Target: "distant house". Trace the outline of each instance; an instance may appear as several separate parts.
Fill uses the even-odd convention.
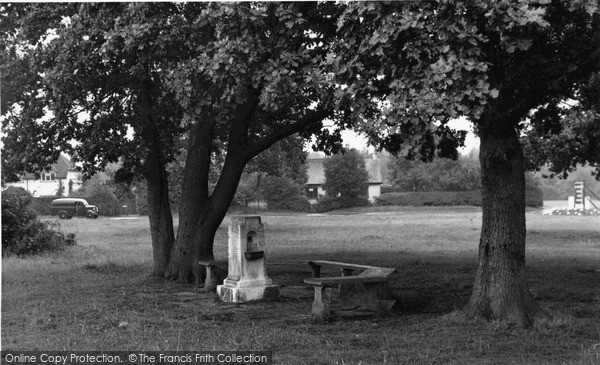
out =
[[[66,155],[61,154],[58,160],[53,164],[49,170],[40,172],[35,174],[30,173],[24,174],[19,182],[7,183],[7,186],[21,187],[28,191],[33,197],[57,195],[61,185],[63,188],[63,196],[68,196],[70,191],[69,187],[70,183],[74,191],[77,190],[81,184],[78,173],[74,169],[70,160]]]
[[[311,203],[316,203],[320,197],[325,196],[326,192],[323,188],[325,182],[325,178],[323,162],[326,157],[320,153],[310,153],[307,159],[308,167],[308,180],[306,184],[306,193],[308,198]],[[373,155],[365,158],[365,166],[369,175],[369,185],[367,190],[363,196],[367,197],[370,201],[374,201],[375,197],[381,196],[381,186],[383,182],[383,177],[381,167],[381,162],[374,153]]]

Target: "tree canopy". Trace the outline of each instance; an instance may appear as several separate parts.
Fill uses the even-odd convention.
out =
[[[3,158],[3,165],[14,170],[37,169],[50,164],[54,154],[61,150],[70,152],[88,175],[119,158],[124,162],[114,178],[128,180],[139,174],[148,180],[148,201],[155,258],[154,274],[189,281],[194,261],[200,257],[212,258],[212,243],[216,229],[225,215],[245,166],[250,160],[278,141],[298,132],[307,137],[317,132],[320,148],[335,147],[340,142],[338,134],[320,133],[323,120],[338,113],[334,103],[334,89],[327,63],[329,46],[335,39],[335,18],[338,6],[328,3],[263,3],[219,4],[197,3],[177,4],[107,3],[103,4],[28,4],[21,7],[3,6],[3,18],[11,18],[12,30],[3,37],[5,47],[19,48],[19,52],[5,53],[10,74],[16,76],[20,64],[25,63],[33,82],[19,82],[20,95],[14,95],[9,104],[17,101],[19,107],[8,112],[3,121],[7,134],[4,140],[9,151]],[[181,191],[180,224],[176,242],[173,232],[169,201],[167,164],[175,159],[183,135],[187,143]],[[215,151],[224,150],[223,166],[215,186],[209,183]],[[36,143],[22,143],[29,137]]]
[[[472,122],[481,141],[480,153],[483,211],[478,270],[471,299],[464,312],[471,316],[506,319],[527,327],[541,312],[528,291],[525,276],[525,161],[519,136],[532,132],[543,138],[544,134],[587,132],[586,138],[573,143],[590,152],[579,153],[567,147],[565,156],[576,159],[555,166],[560,168],[572,166],[572,161],[598,161],[593,138],[597,118],[585,118],[587,122],[569,123],[569,128],[552,128],[558,112],[550,112],[550,118],[542,118],[540,114],[553,110],[568,100],[584,101],[589,80],[600,69],[600,12],[597,1],[545,1],[461,2],[386,2],[350,3],[338,23],[346,43],[340,44],[335,63],[339,66],[338,79],[354,97],[355,125],[370,135],[373,142],[384,148],[411,158],[456,157],[456,147],[461,145],[463,136],[447,127],[447,121],[463,115]],[[540,118],[527,119],[535,112]],[[541,163],[550,156],[542,153]]]
[[[340,130],[352,126],[369,135],[372,144],[411,158],[457,157],[456,148],[463,144],[464,134],[447,126],[449,119],[464,116],[472,122],[481,141],[480,153],[483,212],[479,262],[473,293],[464,313],[485,318],[503,318],[528,326],[540,312],[527,288],[525,270],[525,164],[522,141],[529,138],[534,164],[551,161],[556,171],[568,169],[576,163],[598,163],[598,74],[600,66],[600,11],[596,0],[535,0],[486,2],[436,1],[333,3],[181,3],[1,4],[2,83],[17,88],[2,94],[4,138],[3,168],[13,172],[50,165],[59,150],[70,150],[88,172],[103,167],[106,162],[123,159],[122,179],[142,174],[148,181],[148,202],[155,259],[154,274],[188,282],[197,258],[211,259],[214,234],[234,196],[246,163],[278,141],[298,132],[303,138],[317,133],[316,147],[331,150],[340,148]],[[169,205],[166,164],[177,156],[177,143],[185,134],[187,148],[181,193],[180,224],[175,241]],[[225,151],[223,166],[214,189],[209,186],[212,158],[218,145]],[[325,119],[334,121],[333,133],[322,127]],[[556,134],[564,136],[566,144],[554,143]]]

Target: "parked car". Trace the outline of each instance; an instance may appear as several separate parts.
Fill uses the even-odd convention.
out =
[[[57,215],[59,219],[70,219],[74,216],[77,216],[89,218],[98,218],[98,211],[97,207],[88,203],[85,199],[79,198],[58,198],[51,202],[51,215]]]

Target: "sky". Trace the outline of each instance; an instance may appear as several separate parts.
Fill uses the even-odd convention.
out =
[[[465,142],[465,147],[460,149],[459,152],[464,155],[468,154],[473,149],[479,147],[479,139],[473,132],[471,123],[465,118],[460,118],[449,121],[449,126],[454,129],[459,130],[464,130],[468,132]],[[373,147],[368,147],[366,139],[362,136],[351,130],[344,130],[341,134],[345,144],[357,149],[360,150],[368,149],[369,151],[373,151]]]

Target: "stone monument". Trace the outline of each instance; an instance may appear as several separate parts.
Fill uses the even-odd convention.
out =
[[[217,294],[222,301],[240,303],[259,300],[269,300],[276,299],[279,295],[279,286],[272,284],[272,280],[267,277],[265,266],[265,250],[264,227],[259,216],[251,216],[241,215],[231,217],[231,222],[229,227],[228,258],[228,276],[221,285],[217,286]]]

